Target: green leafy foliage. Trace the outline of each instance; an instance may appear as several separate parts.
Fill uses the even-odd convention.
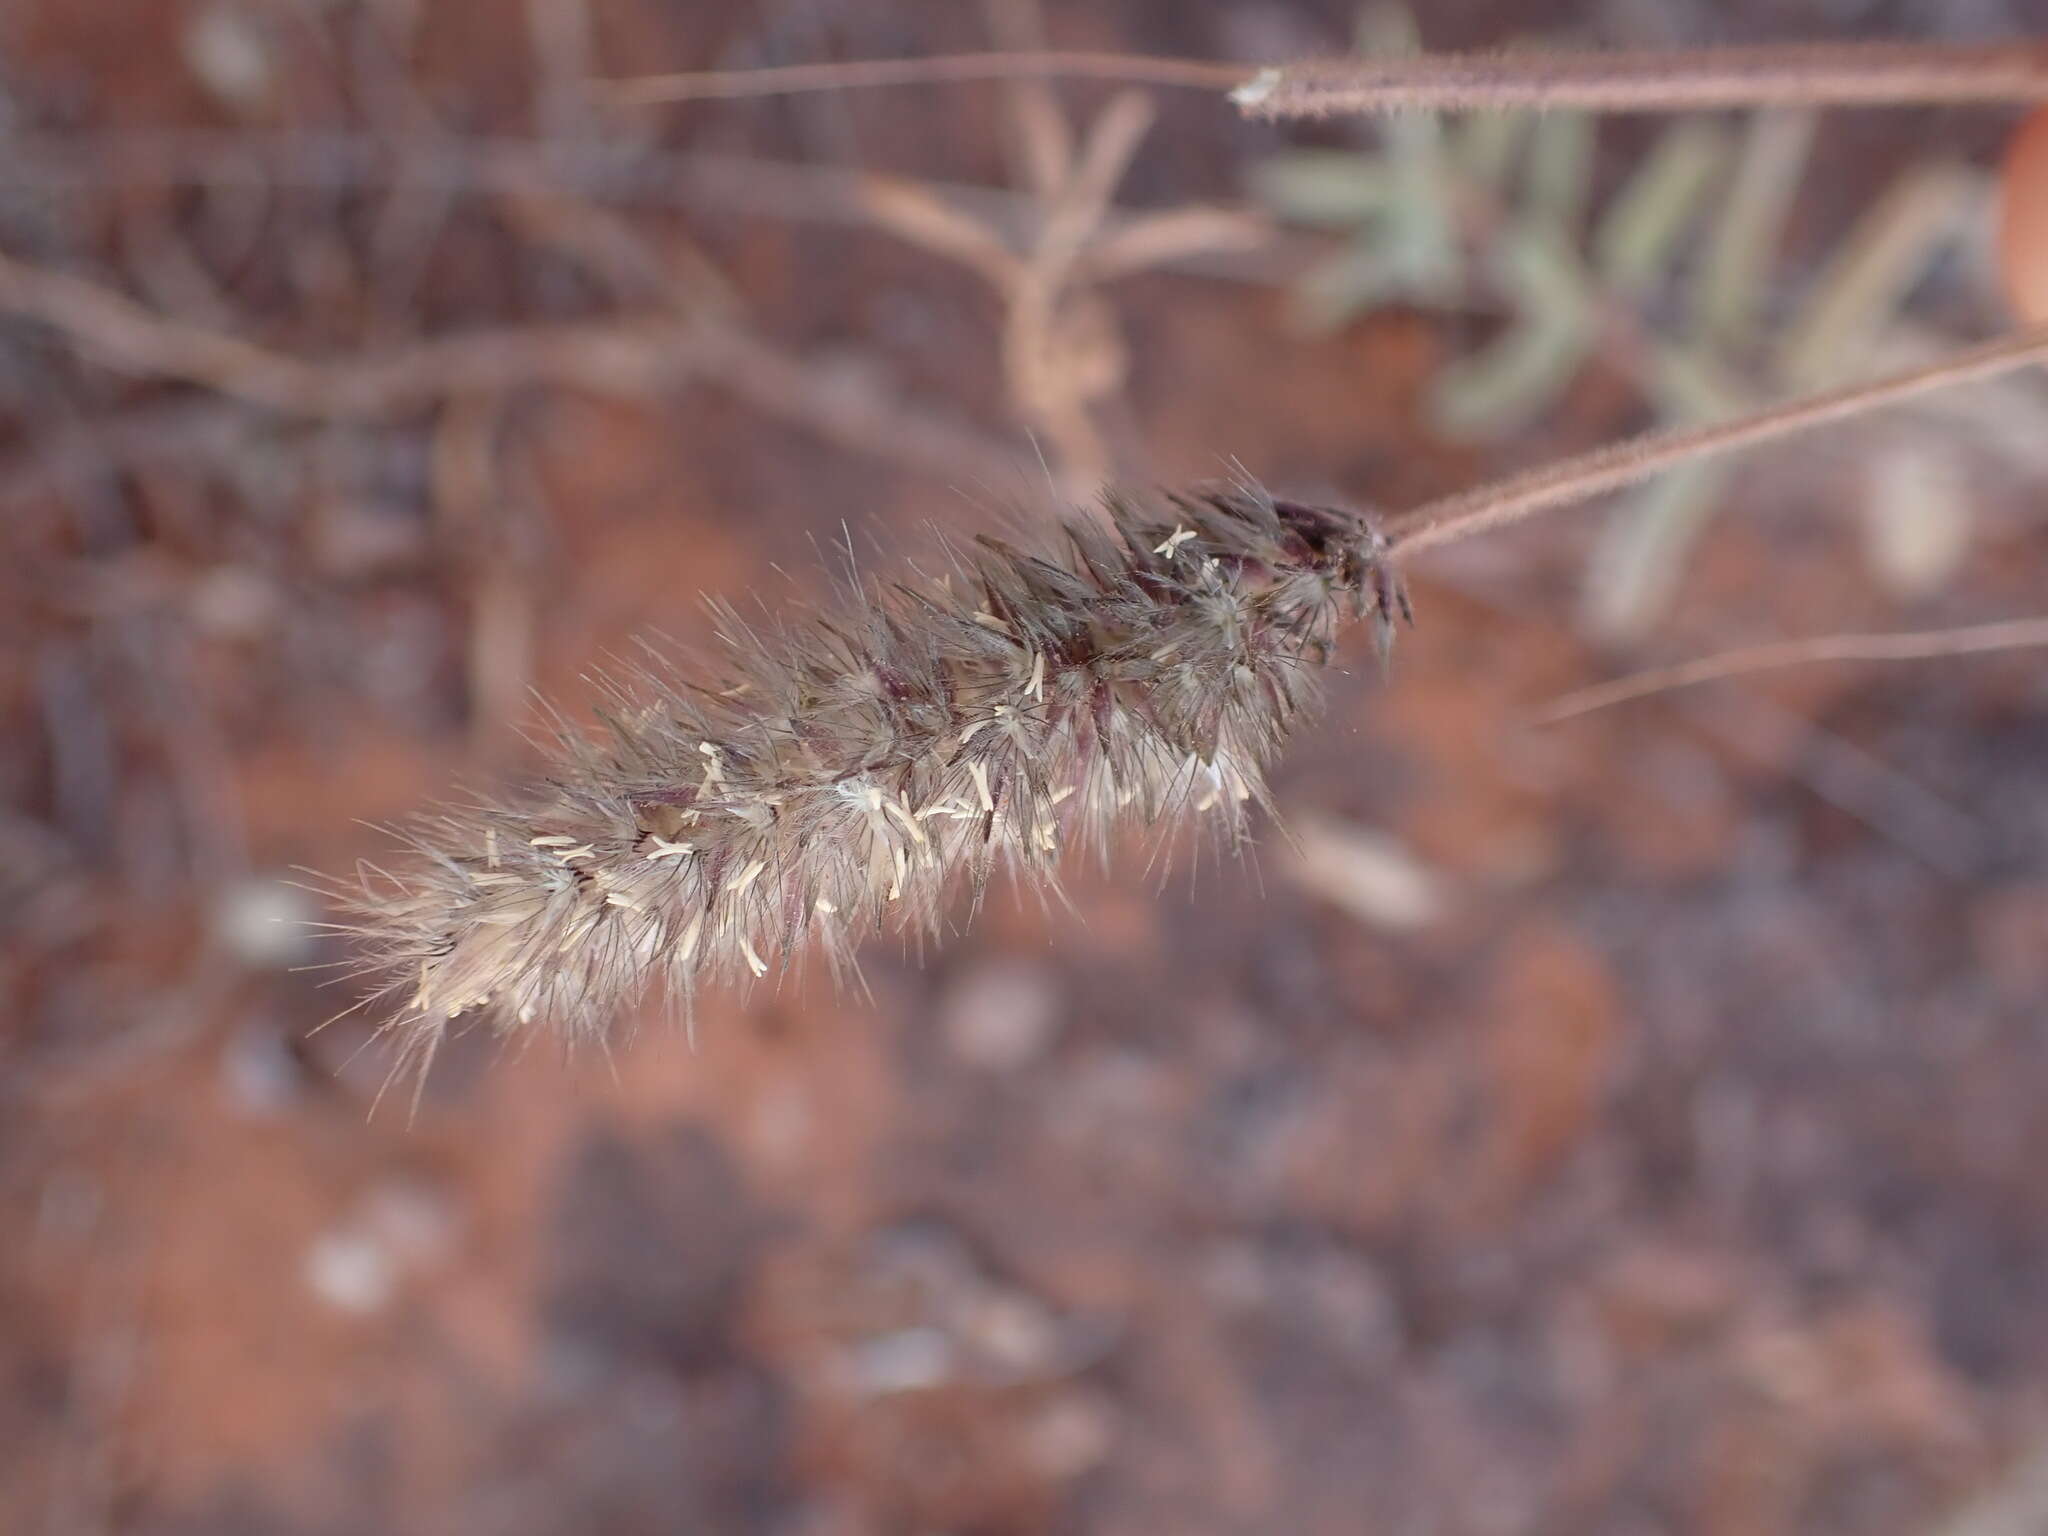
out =
[[[1299,283],[1292,302],[1299,323],[1328,331],[1395,304],[1495,322],[1485,341],[1439,370],[1426,405],[1432,425],[1449,437],[1502,441],[1540,422],[1595,360],[1631,373],[1660,426],[1693,423],[1749,409],[1772,397],[1839,384],[1912,343],[1906,303],[1982,219],[1987,190],[1978,172],[1940,158],[1906,165],[1800,284],[1779,278],[1781,245],[1807,171],[1817,124],[1810,112],[1781,110],[1746,117],[1680,118],[1665,126],[1603,196],[1596,187],[1597,123],[1585,114],[1398,115],[1364,130],[1372,140],[1358,149],[1297,149],[1255,167],[1254,194],[1281,219],[1343,235],[1343,245]],[[1591,631],[1615,639],[1642,633],[1664,611],[1691,546],[1724,496],[1731,470],[1714,464],[1669,476],[1617,506],[1589,567],[1583,620]],[[1967,502],[1931,493],[1891,499],[1890,513],[1865,521],[1872,567],[1897,589],[1901,570],[1948,570],[1941,562],[1900,563],[1900,546],[1958,548],[1967,543]],[[1412,51],[1419,45],[1413,17],[1396,6],[1369,9],[1358,32],[1364,51]],[[1930,470],[1908,476],[1916,486],[1953,486],[1956,434],[1927,431],[1897,451],[1927,457]],[[1962,526],[1946,540],[1901,527],[1914,515]],[[2048,428],[2048,403],[2035,391],[2006,403]],[[2011,434],[1974,433],[1996,453],[2012,448]]]

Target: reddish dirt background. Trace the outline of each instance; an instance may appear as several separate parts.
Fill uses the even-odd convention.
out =
[[[856,392],[881,381],[926,418],[1000,447],[982,485],[825,437],[708,380],[625,401],[526,385],[374,425],[297,424],[190,387],[122,381],[20,320],[0,320],[0,753],[0,1530],[168,1532],[1896,1532],[1933,1530],[1976,1497],[2035,1489],[2048,1414],[2048,1037],[2048,683],[2024,654],[1888,670],[1814,669],[1530,731],[1531,707],[1626,665],[1777,635],[2027,613],[2043,587],[2039,485],[1981,480],[1986,533],[1957,581],[1905,614],[1863,576],[1841,506],[1854,438],[1757,467],[1690,567],[1676,612],[1640,655],[1599,655],[1569,622],[1591,522],[1560,519],[1446,554],[1413,573],[1421,621],[1383,682],[1361,645],[1276,781],[1289,819],[1373,828],[1438,881],[1442,911],[1410,932],[1372,927],[1305,887],[1277,834],[1246,869],[1074,871],[1069,911],[998,893],[971,929],[925,958],[871,945],[866,997],[806,976],[594,1056],[462,1042],[439,1065],[417,1114],[368,1109],[386,1062],[312,972],[346,945],[279,939],[294,867],[338,872],[390,845],[365,826],[521,766],[525,685],[576,706],[588,671],[647,629],[701,637],[699,594],[818,593],[834,541],[883,562],[1045,498],[994,356],[1002,314],[974,279],[877,231],[657,194],[627,210],[642,240],[681,270],[696,249],[728,275],[749,329]],[[262,91],[223,98],[234,60],[192,63],[202,4],[13,0],[0,40],[0,249],[305,355],[347,355],[471,328],[605,316],[629,306],[485,200],[304,184],[240,198],[113,172],[93,145],[243,141],[316,130],[527,135],[543,105],[521,0],[234,7],[262,42]],[[1286,490],[1395,507],[1636,425],[1627,391],[1595,377],[1540,436],[1476,456],[1417,426],[1416,395],[1459,336],[1417,315],[1387,314],[1320,341],[1291,333],[1275,285],[1160,272],[1109,288],[1131,361],[1106,425],[1121,473],[1166,482],[1242,463]],[[1000,92],[939,90],[688,106],[601,128],[628,144],[1009,186]],[[977,7],[592,0],[600,73],[987,47]],[[1617,40],[2022,26],[2024,7],[1470,3],[1431,8],[1429,40],[1458,46],[1561,25]],[[1050,5],[1058,43],[1220,57],[1339,45],[1345,6]],[[1118,194],[1130,208],[1229,198],[1278,135],[1172,94]],[[1831,124],[1794,243],[1811,251],[1903,153],[1935,142],[1989,159],[2001,120],[1958,112]]]

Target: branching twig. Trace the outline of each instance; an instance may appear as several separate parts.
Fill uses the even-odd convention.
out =
[[[663,312],[605,323],[504,329],[431,340],[366,357],[313,361],[290,356],[242,339],[169,319],[95,283],[0,257],[0,311],[51,326],[94,360],[131,375],[190,383],[279,414],[310,420],[387,420],[431,407],[449,396],[499,392],[524,385],[551,384],[638,399],[657,394],[691,377],[715,384],[767,413],[793,420],[850,449],[899,458],[944,478],[976,483],[996,477],[1014,463],[1007,446],[911,413],[877,390],[850,388],[730,325],[686,322]]]
[[[1058,194],[1048,205],[1036,244],[1020,269],[1009,299],[1003,342],[1005,371],[1012,399],[1053,440],[1065,477],[1082,497],[1094,490],[1109,473],[1109,455],[1087,410],[1092,381],[1077,375],[1073,356],[1062,356],[1059,309],[1074,268],[1107,211],[1114,190],[1154,117],[1150,100],[1142,92],[1120,92],[1103,111],[1086,138]]]
[[[693,333],[672,323],[581,325],[484,331],[421,343],[365,358],[318,362],[292,357],[243,339],[161,316],[117,293],[69,274],[42,270],[0,254],[0,312],[46,324],[103,365],[136,376],[182,380],[281,414],[314,419],[386,419],[419,409],[448,394],[503,388],[507,380],[566,382],[606,392],[643,395],[690,369],[699,354]]]
[[[1710,681],[1810,663],[1906,661],[2048,646],[2048,616],[1929,631],[1897,633],[1838,634],[1753,645],[1663,668],[1652,669],[1565,694],[1530,717],[1530,724],[1549,725],[1622,703]]]
[[[946,202],[922,184],[897,178],[865,177],[857,186],[863,205],[875,225],[973,270],[997,292],[1006,308],[1001,355],[1012,408],[1045,436],[1060,478],[1077,501],[1086,501],[1109,475],[1110,457],[1088,409],[1105,390],[1105,373],[1121,373],[1121,353],[1105,358],[1101,333],[1108,329],[1103,305],[1075,283],[1089,268],[1128,273],[1175,252],[1228,243],[1244,234],[1227,217],[1198,209],[1140,217],[1125,225],[1107,264],[1092,263],[1116,186],[1154,117],[1148,96],[1127,90],[1111,99],[1075,153],[1036,117],[1030,117],[1044,176],[1057,181],[1056,189],[1039,197],[1033,234],[1014,251],[997,230]]]
[[[1809,395],[1726,422],[1651,433],[1429,503],[1402,517],[1391,532],[1394,550],[1411,554],[1515,523],[1548,510],[1579,504],[1694,461],[1769,443],[1951,387],[1991,379],[2048,360],[2048,327],[2043,325],[1976,347],[1934,364],[1869,383]]]
[[[735,318],[739,300],[729,281],[701,251],[686,245],[682,273],[649,247],[627,222],[538,177],[506,199],[508,211],[530,233],[570,255],[607,280],[629,301],[651,301],[665,306],[671,326],[688,326],[705,361],[700,377],[766,414],[797,422],[852,451],[886,457],[952,482],[999,484],[1007,477],[1013,458],[1008,445],[912,409],[879,388],[790,357],[754,336]]]
[[[0,256],[0,311],[48,324],[108,366],[139,375],[188,381],[264,408],[312,419],[380,419],[418,409],[450,393],[503,389],[509,380],[558,382],[640,396],[706,365],[748,398],[787,409],[792,390],[820,409],[813,423],[842,439],[898,421],[884,408],[803,388],[804,367],[726,327],[683,324],[665,315],[639,322],[484,332],[418,344],[367,359],[310,363],[232,336],[164,318],[99,285]],[[2036,327],[1877,382],[1814,394],[1731,421],[1646,435],[1423,505],[1399,520],[1391,536],[1395,552],[1409,555],[1598,497],[1686,463],[1766,444],[1954,386],[1987,380],[2048,360],[2048,327]],[[937,457],[955,458],[955,442],[926,442]],[[988,463],[978,446],[964,457]]]
[[[1043,212],[1037,197],[993,187],[910,179],[834,166],[710,152],[684,154],[595,140],[547,143],[511,138],[447,135],[403,151],[407,184],[470,195],[520,196],[537,182],[557,183],[589,201],[661,208],[704,208],[809,223],[865,226],[882,222],[875,200],[905,189],[960,211],[1020,245],[1029,239]],[[396,178],[399,150],[367,134],[219,134],[109,135],[81,142],[15,137],[0,168],[0,186],[48,193],[105,192],[133,187],[257,185],[351,191],[383,187]],[[1167,210],[1115,208],[1106,211],[1100,236],[1083,255],[1076,274],[1095,281],[1163,265],[1237,281],[1290,282],[1324,247],[1318,242],[1285,234],[1259,212],[1184,204]]]
[[[1071,169],[1074,151],[1072,132],[1050,80],[1040,76],[1011,81],[1006,92],[1015,160],[1013,179],[1043,205],[1057,196]],[[996,49],[1009,53],[1036,53],[1046,51],[1046,30],[1041,0],[984,0],[981,8]]]

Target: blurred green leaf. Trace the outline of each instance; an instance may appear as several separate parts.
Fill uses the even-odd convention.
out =
[[[1859,221],[1833,257],[1788,330],[1778,355],[1778,373],[1789,388],[1806,391],[1840,382],[1860,369],[1873,345],[1945,248],[1960,235],[1964,212],[1972,205],[1976,179],[1966,168],[1946,161],[1916,166],[1902,175]]]
[[[1662,418],[1669,423],[1696,423],[1732,416],[1748,410],[1755,404],[1754,392],[1707,348],[1673,343],[1653,348],[1646,387]]]
[[[1379,240],[1362,235],[1336,256],[1315,266],[1298,282],[1290,299],[1290,312],[1295,323],[1312,333],[1326,333],[1340,328],[1359,315],[1402,298],[1400,274]]]
[[[1530,114],[1519,112],[1481,112],[1468,117],[1460,127],[1453,152],[1456,167],[1464,180],[1489,192],[1497,192],[1508,179],[1518,154],[1528,141],[1534,120]]]
[[[1762,305],[1773,258],[1781,245],[1785,225],[1808,164],[1817,118],[1812,111],[1757,112],[1750,121],[1729,190],[1709,229],[1705,257],[1698,269],[1692,300],[1691,318],[1695,335],[1703,342],[1731,348],[1745,344]]]
[[[1590,634],[1609,643],[1638,639],[1667,614],[1691,549],[1726,491],[1728,466],[1710,462],[1683,466],[1628,495],[1611,514],[1594,546],[1584,577],[1581,625]]]
[[[1401,56],[1417,54],[1422,50],[1422,40],[1415,14],[1407,7],[1388,0],[1376,0],[1362,7],[1354,31],[1354,46],[1361,54]]]
[[[1605,282],[1616,291],[1632,298],[1641,296],[1669,278],[1682,235],[1699,219],[1710,186],[1726,167],[1731,151],[1727,133],[1714,122],[1683,120],[1669,127],[1641,166],[1612,201],[1594,236],[1595,263]]]
[[[1383,119],[1380,125],[1395,186],[1387,249],[1404,296],[1423,302],[1448,303],[1458,298],[1465,288],[1465,260],[1458,241],[1453,198],[1459,170],[1446,148],[1443,119],[1435,113],[1400,112]],[[1380,4],[1367,7],[1359,25],[1359,48],[1366,53],[1409,54],[1420,50],[1420,38],[1413,15],[1401,5]]]
[[[1352,150],[1304,150],[1277,157],[1253,168],[1250,183],[1255,197],[1278,216],[1299,223],[1324,227],[1349,227],[1385,214],[1395,201],[1395,178],[1386,164]]]
[[[1582,628],[1602,641],[1621,642],[1640,638],[1668,613],[1690,552],[1722,500],[1735,466],[1711,460],[1672,471],[1623,498],[1610,516],[1595,542],[1585,575],[1580,613]],[[1750,405],[1744,388],[1704,351],[1673,346],[1657,348],[1652,361],[1650,391],[1664,421],[1670,424],[1704,421],[1738,414]]]
[[[1525,227],[1511,230],[1498,242],[1493,264],[1519,318],[1509,331],[1485,349],[1443,368],[1432,393],[1431,416],[1438,428],[1459,437],[1501,437],[1527,426],[1554,402],[1581,369],[1599,341],[1598,299],[1576,254],[1557,232]]]
[[[1582,227],[1591,197],[1595,143],[1594,120],[1586,113],[1550,113],[1539,117],[1532,132],[1524,210],[1530,217],[1577,236]]]
[[[1975,518],[1955,451],[1930,433],[1908,433],[1890,437],[1875,445],[1864,465],[1865,492],[1861,506],[1864,551],[1870,567],[1893,596],[1905,600],[1920,599],[1944,588],[1958,571],[1974,539]]]
[[[1664,425],[1713,419],[1747,407],[1760,380],[1789,392],[1828,386],[1862,369],[1875,341],[1899,341],[1900,307],[1968,221],[1984,179],[1952,163],[1911,168],[1842,241],[1784,334],[1759,356],[1759,322],[1771,308],[1772,269],[1809,162],[1816,123],[1810,112],[1757,113],[1735,134],[1721,119],[1682,119],[1668,126],[1595,218],[1596,117],[1582,113],[1440,115],[1405,112],[1378,121],[1375,149],[1296,151],[1255,170],[1252,189],[1280,218],[1352,236],[1294,288],[1294,318],[1323,331],[1392,303],[1506,313],[1507,325],[1485,346],[1445,365],[1434,382],[1427,408],[1437,430],[1462,438],[1499,438],[1526,428],[1552,409],[1609,336],[1628,338],[1616,357],[1637,369],[1639,385]],[[1609,639],[1641,634],[1668,607],[1688,554],[1729,482],[1729,467],[1711,464],[1669,475],[1635,493],[1607,524],[1592,557],[1582,618]],[[1949,509],[1927,487],[1938,477],[1908,468],[1868,515],[1871,558],[1895,585],[1948,570]],[[2048,462],[2047,402],[2014,380],[1996,425],[1977,429],[2013,461]],[[1358,47],[1370,53],[1413,53],[1421,45],[1412,13],[1381,3],[1361,14]]]

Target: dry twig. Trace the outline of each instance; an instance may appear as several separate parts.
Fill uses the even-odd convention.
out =
[[[1084,495],[1108,477],[1110,458],[1086,409],[1089,399],[1102,392],[1101,368],[1090,368],[1086,352],[1102,348],[1102,339],[1088,335],[1085,311],[1070,307],[1063,317],[1060,302],[1083,250],[1098,229],[1116,185],[1154,118],[1150,100],[1139,92],[1123,92],[1109,103],[1089,133],[1056,198],[1050,203],[1035,247],[1022,266],[1010,295],[1003,349],[1008,388],[1020,409],[1045,430],[1058,448],[1068,481]]]
[[[1062,79],[1090,79],[1135,85],[1172,86],[1222,90],[1242,83],[1246,67],[1225,62],[1094,52],[1002,52],[998,51],[908,59],[867,60],[658,75],[615,81],[608,86],[611,99],[623,107],[712,99],[733,99],[822,91],[929,84]]]
[[[409,184],[464,194],[518,198],[542,183],[572,191],[586,202],[718,210],[805,223],[874,226],[915,238],[893,225],[880,205],[906,189],[984,226],[1012,249],[1026,242],[1042,217],[1042,203],[1034,196],[993,187],[932,182],[833,166],[710,152],[681,154],[596,140],[541,145],[518,139],[449,135],[400,151],[368,134],[107,136],[82,143],[15,138],[0,169],[0,186],[60,194],[161,186],[273,186],[343,192],[380,187],[397,175],[394,160],[403,153]],[[1078,262],[1077,276],[1100,281],[1162,266],[1235,281],[1286,282],[1323,247],[1282,231],[1260,213],[1234,208],[1187,205],[1164,210],[1107,209],[1099,233]]]
[[[399,347],[373,356],[314,361],[289,356],[248,341],[162,317],[101,285],[0,257],[0,311],[48,325],[93,359],[132,376],[189,382],[262,409],[311,420],[388,420],[426,409],[448,397],[547,384],[639,399],[692,379],[713,384],[771,414],[797,422],[850,449],[894,457],[945,478],[977,483],[1007,474],[1017,459],[1007,446],[912,412],[876,387],[849,384],[730,326],[683,321],[665,312],[604,323],[482,331]]]
[[[405,415],[450,394],[502,388],[508,380],[563,383],[637,397],[667,384],[696,365],[702,347],[692,333],[668,320],[632,325],[578,325],[485,331],[415,344],[370,357],[325,361],[296,358],[228,334],[166,318],[98,284],[0,256],[0,311],[49,326],[94,360],[121,373],[197,383],[229,397],[290,416],[328,420],[373,420]]]
[[[1009,446],[940,420],[890,397],[878,384],[790,357],[756,338],[733,318],[740,299],[726,276],[694,244],[683,247],[678,270],[654,252],[627,222],[536,175],[507,190],[506,208],[527,232],[584,264],[628,298],[664,305],[672,324],[689,326],[708,356],[702,378],[769,415],[797,421],[849,450],[890,458],[944,479],[996,485],[1006,480],[1016,457]]]
[[[1002,358],[1012,408],[1045,436],[1067,492],[1084,503],[1109,476],[1112,462],[1088,409],[1121,377],[1122,355],[1106,305],[1076,282],[1091,263],[1110,210],[1113,191],[1153,119],[1149,98],[1135,91],[1119,93],[1106,107],[1074,155],[1063,130],[1048,126],[1042,110],[1050,105],[1034,98],[1019,112],[1033,183],[1050,189],[1039,194],[1035,233],[1021,255],[991,226],[955,207],[920,184],[897,178],[866,178],[858,190],[871,221],[891,233],[969,268],[990,285],[1005,304]],[[1172,213],[1138,218],[1120,230],[1106,266],[1121,276],[1202,243],[1226,246],[1242,235],[1225,216],[1171,221]]]

